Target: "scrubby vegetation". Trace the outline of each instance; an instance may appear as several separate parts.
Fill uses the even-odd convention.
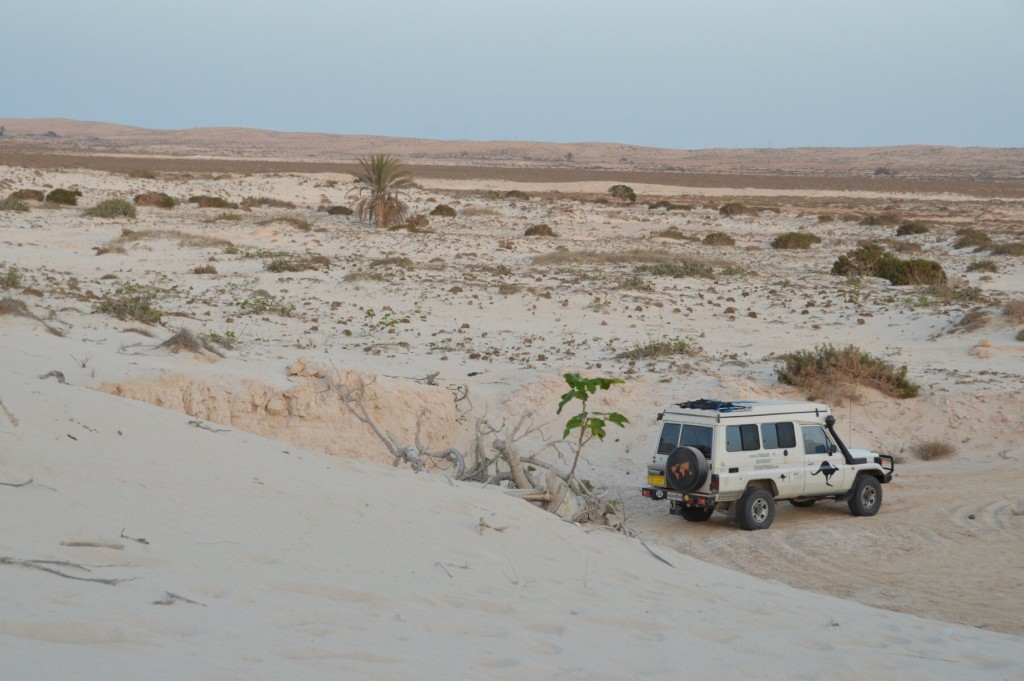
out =
[[[543,237],[554,237],[556,234],[549,225],[542,223],[532,225],[525,230],[524,235],[528,237],[542,236]]]
[[[757,216],[758,212],[756,209],[748,207],[741,203],[735,202],[731,202],[725,204],[719,208],[719,214],[726,217],[749,216]]]
[[[1024,242],[1015,242],[1011,243],[996,244],[991,247],[990,251],[992,255],[1019,256],[1024,256]]]
[[[448,217],[456,217],[456,210],[448,204],[438,204],[430,213],[431,216]]]
[[[685,233],[681,231],[675,226],[670,227],[661,231],[651,233],[652,237],[668,238],[678,240],[699,241],[699,238],[694,235]]]
[[[235,209],[239,208],[239,204],[222,199],[224,198],[207,195],[197,195],[189,197],[188,203],[195,204],[200,208],[208,208]]]
[[[901,224],[896,231],[896,236],[902,236],[923,234],[929,232],[929,227],[924,223],[917,221],[908,221]]]
[[[247,210],[257,207],[267,207],[280,208],[295,209],[296,205],[293,202],[275,199],[268,197],[246,197],[240,202],[240,207]]]
[[[678,355],[694,356],[702,352],[700,347],[682,338],[668,338],[651,341],[645,344],[639,344],[629,350],[617,354],[616,358],[629,360],[652,359]]]
[[[30,189],[21,189],[13,192],[10,196],[10,198],[26,201],[34,201],[41,202],[44,200],[45,194],[42,190]]]
[[[258,223],[260,225],[267,225],[275,223],[284,223],[296,228],[304,232],[308,232],[312,230],[312,223],[304,219],[293,216],[276,216],[263,220]]]
[[[877,215],[871,214],[864,216],[860,219],[859,224],[866,226],[880,226],[897,225],[900,221],[900,216],[893,212],[885,212]]]
[[[274,256],[264,264],[265,270],[276,273],[285,272],[296,272],[310,270],[326,270],[330,268],[330,258],[313,252],[307,252],[303,254],[283,254]]]
[[[134,197],[135,204],[139,206],[155,207],[167,209],[173,208],[177,205],[178,201],[166,193],[153,191],[140,194]]]
[[[318,212],[323,212],[333,216],[339,215],[344,216],[351,216],[354,212],[351,208],[339,205],[337,206],[321,206],[318,210]]]
[[[845,384],[853,383],[873,388],[889,396],[902,399],[916,397],[921,387],[907,379],[907,366],[898,368],[851,345],[841,348],[827,344],[818,346],[813,350],[806,350],[788,353],[780,357],[782,364],[775,370],[780,382],[807,390],[810,399],[819,399],[823,396],[836,393]]]
[[[835,262],[831,270],[833,274],[844,276],[873,276],[888,279],[893,285],[923,285],[946,284],[947,276],[940,264],[934,261],[923,259],[904,260],[888,252],[879,244],[864,242],[857,249],[839,257]]]
[[[82,192],[78,190],[72,190],[61,188],[50,191],[45,197],[45,203],[60,205],[76,206],[78,198],[82,196]]]
[[[973,228],[960,228],[956,233],[958,238],[953,244],[953,248],[958,249],[968,248],[985,249],[992,245],[992,239],[988,234],[980,230]]]
[[[955,453],[955,449],[953,445],[944,441],[934,440],[930,440],[914,444],[910,449],[916,457],[922,460],[927,461],[950,457]]]
[[[163,292],[159,287],[152,285],[143,285],[132,283],[124,283],[119,286],[112,295],[104,298],[94,307],[96,311],[113,316],[121,320],[133,320],[149,324],[159,323],[164,313],[155,305]]]
[[[1004,316],[1017,323],[1024,322],[1024,299],[1014,299],[1006,302],[1002,308],[1002,312]]]
[[[683,204],[676,204],[666,200],[658,200],[660,201],[646,204],[650,210],[664,209],[667,211],[680,210],[685,211],[689,211],[693,209],[693,205]]]
[[[12,195],[0,201],[0,211],[7,211],[26,212],[30,210],[30,208],[27,202],[23,200],[15,198]]]
[[[813,234],[805,232],[787,232],[777,236],[770,244],[775,249],[800,249],[805,250],[810,248],[814,244],[821,243],[821,238]]]
[[[637,201],[637,196],[634,190],[629,186],[622,184],[618,184],[609,188],[609,194],[616,199],[633,203]]]
[[[505,192],[504,197],[509,199],[529,200],[529,195],[522,191],[513,189]]]
[[[654,276],[666,276],[676,278],[694,277],[699,278],[713,278],[715,272],[711,266],[701,261],[683,257],[670,262],[651,263],[638,266],[635,271],[641,274],[648,274]]]
[[[123,199],[107,199],[92,207],[85,210],[84,214],[91,217],[112,218],[118,218],[122,217],[135,218],[137,213],[135,206],[131,203]]]
[[[966,269],[969,272],[979,272],[996,273],[998,272],[998,268],[995,262],[990,259],[983,259],[970,263]]]
[[[718,246],[734,246],[736,242],[733,237],[723,232],[711,232],[704,237],[703,242],[705,245]]]
[[[10,265],[0,277],[0,288],[6,289],[19,289],[22,285],[22,275],[16,266]]]

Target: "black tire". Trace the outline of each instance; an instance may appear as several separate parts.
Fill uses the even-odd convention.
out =
[[[796,499],[790,499],[789,502],[792,506],[801,508],[810,507],[816,503],[816,499],[808,499],[804,500]]]
[[[748,531],[768,529],[774,520],[776,506],[773,496],[767,491],[760,488],[749,488],[738,501],[737,514],[737,521],[741,528]]]
[[[875,477],[868,475],[862,475],[855,483],[848,504],[851,513],[855,516],[874,516],[878,511],[882,502],[882,491],[880,482]]]
[[[666,482],[672,489],[683,493],[692,491],[701,487],[707,478],[709,466],[707,458],[697,448],[686,446],[674,448],[666,461],[665,470]]]
[[[685,505],[680,507],[678,514],[686,520],[690,522],[702,522],[710,519],[714,512],[714,508],[710,507],[694,507]]]

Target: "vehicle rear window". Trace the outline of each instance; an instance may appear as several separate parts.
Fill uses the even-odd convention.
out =
[[[664,423],[658,447],[658,454],[669,454],[678,446],[681,428],[681,424],[675,423]]]
[[[658,447],[658,454],[670,454],[677,446],[693,446],[707,456],[711,456],[713,435],[712,427],[683,425],[676,423],[664,423]]]
[[[773,424],[762,424],[761,431],[765,449],[775,449],[792,448],[796,446],[795,428],[792,423],[775,423]]]
[[[757,425],[752,424],[737,426],[727,426],[726,431],[726,449],[731,452],[736,451],[752,451],[760,448],[760,443]]]

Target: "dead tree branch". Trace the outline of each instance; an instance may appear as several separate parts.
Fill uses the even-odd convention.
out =
[[[69,574],[51,566],[57,565],[71,567],[88,572],[92,571],[80,564],[67,561],[56,561],[25,559],[21,559],[10,557],[0,556],[0,564],[19,565],[45,571],[69,579],[80,581],[94,582],[113,586],[125,581],[132,581],[136,578],[105,578],[83,577]]]
[[[30,478],[29,480],[20,483],[16,483],[0,482],[0,486],[18,487],[22,487],[26,486],[30,484],[34,481],[34,478]]]
[[[15,427],[19,426],[19,421],[8,408],[4,403],[2,399],[0,399],[0,406],[11,423]]]

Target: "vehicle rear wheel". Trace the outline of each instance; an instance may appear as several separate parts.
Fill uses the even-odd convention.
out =
[[[700,522],[707,521],[714,514],[714,508],[708,507],[703,507],[681,506],[678,514],[686,520],[690,522]]]
[[[769,528],[773,522],[776,508],[774,499],[768,491],[760,488],[749,488],[738,501],[737,520],[741,528],[749,531],[765,529]]]
[[[856,482],[852,491],[848,504],[851,513],[856,516],[872,516],[877,513],[882,502],[882,492],[881,485],[875,477],[868,475],[862,475]]]
[[[792,506],[801,508],[813,506],[817,501],[814,499],[790,499],[789,502]]]

